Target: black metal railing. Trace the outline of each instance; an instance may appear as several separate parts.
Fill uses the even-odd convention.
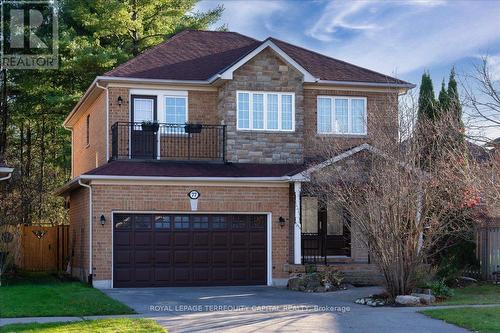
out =
[[[225,161],[226,157],[226,125],[184,124],[148,123],[117,122],[111,126],[112,146],[112,160],[132,159],[147,160],[164,160]]]
[[[350,257],[351,255],[351,247],[350,232],[344,228],[344,235],[330,236],[325,233],[301,233],[301,244],[302,264],[323,264],[327,265],[329,262],[329,257],[341,256]]]

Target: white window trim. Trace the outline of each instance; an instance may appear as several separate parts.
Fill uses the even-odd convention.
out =
[[[189,122],[189,107],[188,90],[162,90],[140,89],[130,89],[129,94],[129,101],[132,95],[151,95],[157,97],[157,123],[166,123],[166,108],[165,110],[166,97],[176,97],[174,98],[184,97],[186,100],[186,121]],[[130,107],[129,114],[130,118],[134,110],[131,109],[131,103],[129,103]]]
[[[322,135],[350,136],[366,136],[368,128],[367,116],[368,112],[367,107],[367,97],[347,96],[341,96],[321,95],[317,95],[317,104],[316,108],[317,118],[316,120],[317,134]],[[348,132],[338,132],[336,126],[336,125],[335,99],[348,99]],[[352,132],[352,118],[351,101],[354,100],[364,100],[364,131],[361,133]],[[331,132],[320,132],[320,125],[319,100],[320,98],[331,99]]]
[[[166,118],[167,118],[166,111],[167,113],[166,106],[166,99],[169,98],[182,98],[184,99],[186,104],[185,109],[185,116],[186,122],[184,123],[188,123],[189,121],[188,99],[188,96],[172,95],[164,95],[162,96],[163,100],[163,108],[162,112],[163,122],[166,123],[167,123]],[[175,124],[173,123],[168,123],[171,124]],[[178,124],[181,125],[183,124]]]
[[[295,93],[293,92],[262,91],[256,91],[236,90],[236,125],[238,131],[249,131],[272,132],[295,132],[296,107],[295,102]],[[256,128],[253,128],[253,98],[250,96],[253,94],[263,94],[263,104],[264,110],[263,114],[264,120],[264,128],[260,129]],[[267,121],[268,113],[267,114],[268,107],[268,95],[275,94],[278,96],[278,129],[268,129],[267,127],[268,119]],[[241,128],[239,125],[239,102],[238,98],[240,93],[245,93],[249,94],[249,128]],[[287,95],[292,97],[292,129],[282,129],[282,95]]]

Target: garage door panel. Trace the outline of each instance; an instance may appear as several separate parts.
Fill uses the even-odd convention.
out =
[[[113,259],[114,269],[114,287],[121,287],[220,285],[240,285],[265,284],[267,276],[267,239],[266,216],[247,215],[171,214],[119,214],[115,214],[114,249]]]
[[[134,260],[135,264],[152,264],[152,255],[151,250],[136,250]]]
[[[114,254],[114,259],[116,264],[121,265],[133,264],[132,263],[132,251],[128,250],[116,250]]]
[[[180,265],[185,264],[189,264],[190,262],[190,251],[186,250],[181,250],[177,251],[174,251],[174,264],[178,264]]]
[[[192,271],[193,275],[192,277],[193,281],[200,282],[208,282],[210,279],[210,268],[208,267],[197,267],[199,268],[194,268]]]
[[[149,282],[153,280],[152,277],[152,268],[150,267],[140,268],[136,266],[135,270],[135,274],[134,274],[136,283],[137,282]]]
[[[247,267],[243,267],[237,268],[239,267],[233,267],[231,270],[231,276],[233,281],[237,281],[239,282],[244,281],[247,279],[248,275],[248,269]]]
[[[209,262],[209,255],[210,253],[207,248],[206,250],[200,251],[193,251],[192,254],[192,263],[195,264],[208,264]]]
[[[213,232],[212,237],[212,247],[227,247],[229,240],[229,236],[227,232],[223,232],[217,231],[218,232]]]
[[[215,265],[227,265],[228,263],[228,256],[229,252],[225,250],[221,251],[216,250],[212,251],[212,264]]]
[[[132,242],[132,236],[133,234],[129,232],[115,232],[114,239],[114,244],[117,246],[131,246]]]
[[[174,269],[174,281],[177,282],[189,282],[191,279],[191,272],[192,268],[190,267],[177,267],[175,268]]]
[[[248,260],[248,253],[246,249],[244,250],[232,250],[231,255],[231,264],[245,264]]]
[[[157,246],[171,247],[171,233],[169,232],[163,232],[155,231],[154,238],[154,244]]]
[[[172,270],[170,267],[165,268],[156,266],[155,269],[155,278],[156,282],[170,282],[171,278]]]
[[[134,234],[134,245],[137,246],[150,246],[152,242],[152,236],[151,232],[137,231]]]
[[[193,234],[193,240],[192,245],[194,248],[201,247],[208,247],[209,245],[210,236],[208,232],[202,232],[204,233],[198,232],[194,233]]]
[[[172,263],[171,258],[171,251],[169,250],[157,250],[155,251],[154,252],[154,260],[155,264],[170,264]]]
[[[174,232],[173,237],[174,240],[173,245],[176,246],[186,246],[186,247],[190,246],[191,238],[191,234],[188,232]]]
[[[231,235],[231,244],[230,242],[231,247],[241,247],[243,248],[248,246],[248,233],[246,232],[235,232],[233,231]]]

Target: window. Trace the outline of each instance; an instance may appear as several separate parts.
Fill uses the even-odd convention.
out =
[[[138,123],[147,122],[154,122],[154,100],[151,98],[133,98],[134,114],[134,122]]]
[[[317,100],[317,131],[321,134],[340,134],[363,135],[367,134],[367,126],[366,121],[367,117],[366,104],[366,98],[362,97],[341,97],[319,96]]]
[[[90,144],[90,115],[87,115],[86,120],[86,145],[89,146]]]
[[[187,97],[183,97],[165,96],[165,118],[167,123],[176,124],[183,124],[187,123]]]
[[[293,93],[281,93],[249,92],[241,91],[237,93],[237,126],[239,130],[258,130],[281,131],[295,131],[295,97]]]
[[[186,216],[178,215],[174,217],[174,228],[177,229],[188,229],[189,227],[189,216]]]
[[[156,216],[155,219],[155,229],[170,229],[170,216]]]

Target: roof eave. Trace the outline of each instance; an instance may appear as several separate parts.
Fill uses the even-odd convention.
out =
[[[349,81],[327,80],[321,80],[321,79],[315,82],[319,84],[338,85],[352,86],[375,87],[398,88],[408,89],[412,89],[416,87],[416,84],[406,83],[400,83],[378,82],[371,82],[353,81]]]

